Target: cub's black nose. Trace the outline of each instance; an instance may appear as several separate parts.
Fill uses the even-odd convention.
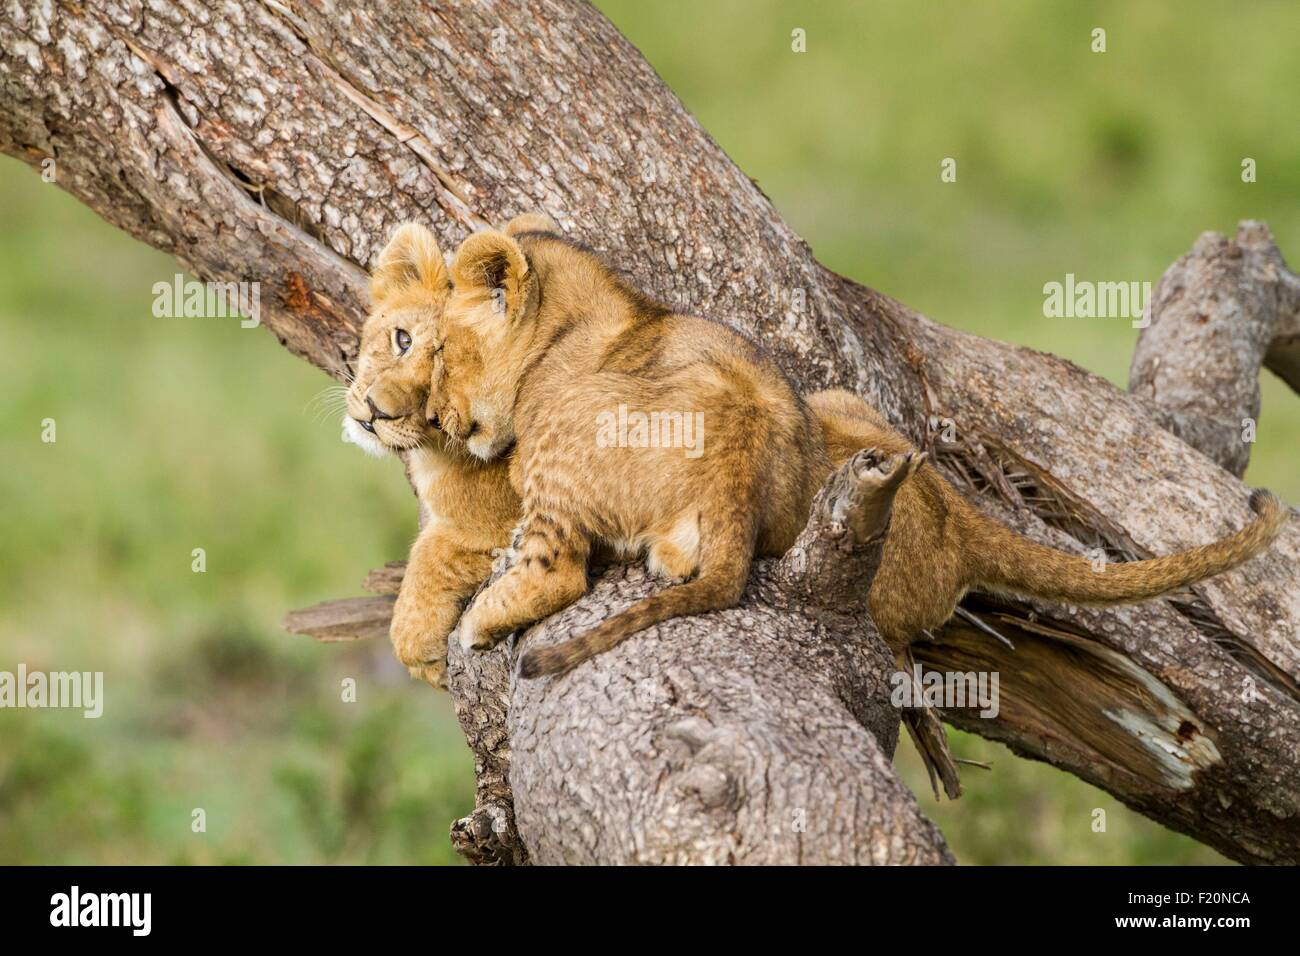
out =
[[[372,414],[372,421],[378,419],[390,420],[398,418],[400,416],[387,413],[380,409],[371,397],[367,397],[367,404]]]

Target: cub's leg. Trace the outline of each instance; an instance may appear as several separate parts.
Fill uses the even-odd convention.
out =
[[[516,564],[480,594],[460,620],[460,641],[463,648],[489,648],[509,634],[570,605],[587,591],[586,565],[591,546],[590,540],[561,518],[544,512],[528,511],[524,516]]]
[[[739,602],[745,587],[755,547],[756,533],[753,517],[756,507],[753,501],[739,495],[725,507],[699,516],[700,536],[699,574],[693,580],[670,587],[642,600],[582,634],[561,643],[531,650],[524,655],[520,669],[522,677],[531,678],[564,673],[586,660],[616,646],[632,634],[671,618],[733,607]]]
[[[424,528],[412,548],[405,573],[394,608],[390,636],[396,655],[412,674],[437,687],[446,688],[447,640],[457,621],[465,600],[491,572],[492,558],[490,551],[470,546],[459,540],[454,530],[434,522]]]

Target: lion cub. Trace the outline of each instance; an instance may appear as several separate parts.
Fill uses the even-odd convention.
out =
[[[518,499],[509,484],[506,462],[485,462],[471,456],[430,423],[426,407],[429,398],[434,330],[450,291],[450,281],[434,235],[421,225],[407,224],[398,228],[382,252],[371,280],[372,309],[363,327],[356,376],[348,388],[343,426],[346,437],[372,455],[394,453],[404,457],[421,505],[423,525],[410,553],[407,569],[395,604],[390,634],[397,657],[417,676],[436,686],[445,686],[447,639],[461,612],[463,602],[491,572],[493,550],[507,545],[518,516]]]
[[[454,290],[448,302],[434,365],[433,391],[442,428],[486,461],[515,446],[510,477],[523,502],[517,564],[476,598],[460,623],[463,644],[480,648],[573,602],[587,590],[587,559],[597,541],[628,555],[645,553],[651,571],[682,582],[645,600],[581,637],[586,657],[659,620],[731,606],[739,600],[754,556],[783,554],[803,527],[810,499],[830,470],[817,420],[784,376],[761,350],[721,324],[673,313],[628,288],[594,256],[546,232],[483,232],[466,239],[453,263]],[[669,424],[644,442],[619,439],[619,418]],[[530,676],[557,669],[548,650],[525,655],[522,668]],[[701,422],[689,441],[687,448],[686,423]]]
[[[1164,558],[1110,565],[1098,575],[1087,560],[1036,544],[976,510],[863,401],[843,391],[822,392],[804,402],[768,357],[749,341],[720,324],[674,313],[627,286],[593,254],[562,239],[541,217],[521,217],[513,234],[481,232],[463,242],[452,266],[454,288],[439,322],[429,406],[447,433],[480,459],[495,460],[514,447],[509,477],[523,504],[518,563],[479,595],[460,622],[465,647],[483,647],[570,604],[585,592],[587,558],[597,541],[630,555],[644,553],[651,571],[679,582],[563,644],[525,653],[520,672],[527,677],[563,672],[641,629],[671,617],[730,607],[739,600],[754,556],[784,554],[805,524],[813,497],[833,469],[861,448],[872,448],[910,469],[896,496],[890,530],[868,600],[876,626],[895,651],[948,619],[968,589],[978,588],[1080,603],[1116,603],[1154,597],[1228,569],[1256,554],[1275,537],[1286,515],[1275,497],[1259,491],[1250,499],[1260,518],[1225,540]],[[686,422],[703,423],[688,437]]]

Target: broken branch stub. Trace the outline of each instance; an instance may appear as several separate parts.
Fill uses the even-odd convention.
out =
[[[1266,224],[1243,220],[1233,240],[1213,232],[1202,233],[1189,253],[1179,258],[1163,275],[1150,302],[1149,325],[1140,332],[1130,369],[1129,391],[1151,403],[1156,415],[1165,427],[1236,475],[1245,474],[1260,410],[1259,371],[1265,364],[1296,388],[1300,382],[1300,280],[1288,269]]]

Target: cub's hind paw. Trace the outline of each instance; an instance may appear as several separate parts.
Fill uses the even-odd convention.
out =
[[[487,627],[480,614],[475,613],[476,607],[471,607],[461,618],[458,629],[458,638],[461,648],[465,650],[470,650],[474,649],[483,650],[493,647],[503,635],[496,635]]]
[[[479,638],[471,623],[466,615],[461,621],[458,627],[457,634],[458,643],[462,650],[471,650],[482,645],[477,643]]]
[[[877,448],[867,448],[858,452],[835,473],[828,482],[827,495],[822,506],[837,525],[851,527],[860,540],[866,541],[886,527],[895,496],[904,481],[914,473],[926,459],[926,453],[910,450],[887,456]]]
[[[926,452],[912,450],[892,455],[887,455],[879,449],[873,447],[860,450],[852,458],[850,464],[854,476],[861,485],[874,484],[878,486],[886,486],[900,483],[913,474],[928,457]]]
[[[877,469],[885,462],[886,457],[882,451],[874,447],[862,449],[855,453],[850,460],[850,466],[854,476],[862,476],[873,470]]]

